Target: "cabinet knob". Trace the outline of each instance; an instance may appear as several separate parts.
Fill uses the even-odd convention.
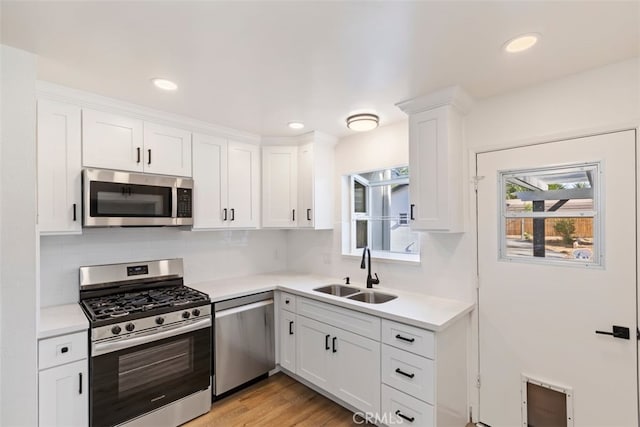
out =
[[[70,349],[66,346],[65,346],[61,348],[60,350],[61,354],[62,352],[63,354],[68,352],[69,350]]]

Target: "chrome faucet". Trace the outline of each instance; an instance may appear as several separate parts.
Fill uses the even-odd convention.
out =
[[[360,267],[362,269],[368,268],[368,272],[366,286],[368,288],[372,288],[374,284],[379,284],[380,282],[377,273],[374,273],[375,279],[371,277],[371,257],[369,248],[365,247],[363,251],[362,259]],[[368,262],[366,267],[365,265],[365,255],[368,255],[367,260]]]

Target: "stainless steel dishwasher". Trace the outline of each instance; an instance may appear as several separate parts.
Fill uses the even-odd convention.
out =
[[[214,322],[215,329],[214,346],[214,366],[213,373],[214,395],[219,396],[241,385],[266,373],[275,368],[274,306],[273,292],[271,291],[228,300],[214,304],[215,317]]]

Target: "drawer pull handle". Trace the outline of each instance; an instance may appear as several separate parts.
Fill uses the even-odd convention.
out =
[[[66,345],[64,348],[63,346],[60,350],[61,354],[62,352],[63,354],[68,352],[69,350],[69,349]]]
[[[83,390],[82,384],[83,382],[83,377],[82,373],[79,373],[79,394],[82,394]]]
[[[227,208],[224,208],[223,211],[223,221],[227,221],[228,217],[227,216]]]
[[[337,351],[336,345],[337,337],[333,337],[332,340],[332,348],[333,346],[332,352],[334,353],[338,352]]]
[[[395,372],[399,374],[403,375],[409,378],[414,378],[415,376],[415,374],[413,373],[410,374],[403,371],[399,368],[396,368]]]
[[[289,335],[294,335],[294,333],[292,329],[294,323],[295,322],[291,321],[289,323]]]
[[[398,410],[394,413],[398,416],[409,422],[413,423],[415,421],[415,417],[409,417],[403,414],[402,414],[400,410]]]
[[[330,350],[329,341],[330,335],[326,335],[325,338],[325,350]]]
[[[397,339],[412,343],[415,341],[415,338],[407,338],[399,334],[398,334],[394,337]]]

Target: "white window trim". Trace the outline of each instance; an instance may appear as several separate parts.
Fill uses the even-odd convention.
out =
[[[602,162],[588,162],[583,163],[549,167],[513,170],[498,171],[498,198],[499,225],[498,236],[498,261],[573,267],[594,269],[605,269],[604,243],[604,222],[602,218],[602,202],[604,195],[602,184],[603,180],[603,167]],[[557,259],[538,257],[521,257],[507,256],[506,233],[506,218],[551,218],[559,217],[571,218],[580,217],[593,218],[593,261],[587,263],[574,260]],[[595,210],[580,211],[576,213],[538,212],[507,213],[504,195],[505,186],[508,179],[514,175],[520,175],[527,174],[531,176],[542,175],[550,171],[560,172],[583,171],[587,169],[595,169],[593,191],[593,206]]]

